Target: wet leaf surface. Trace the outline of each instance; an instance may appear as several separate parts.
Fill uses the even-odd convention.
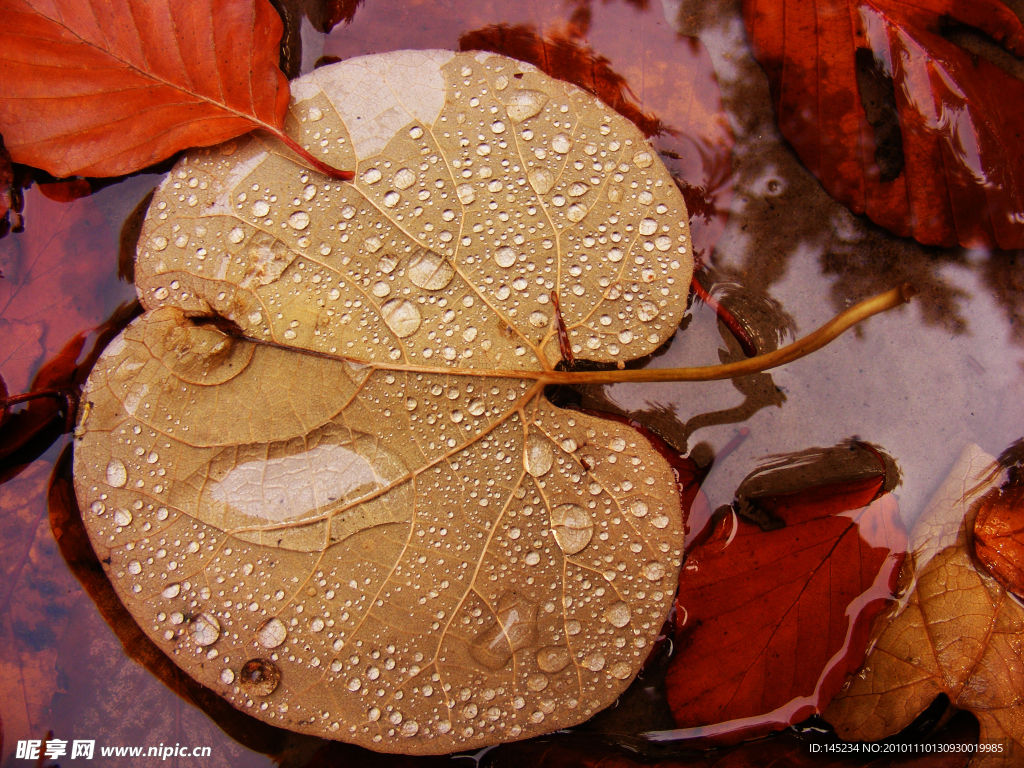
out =
[[[690,735],[725,740],[761,735],[822,711],[843,685],[846,675],[861,665],[872,618],[886,606],[906,541],[895,500],[889,494],[879,497],[886,479],[878,457],[862,447],[844,447],[845,453],[864,453],[875,465],[875,476],[814,485],[812,479],[827,479],[827,472],[808,463],[804,456],[776,462],[771,472],[761,470],[741,485],[735,509],[719,511],[687,551],[677,602],[676,652],[666,678],[668,701],[679,728],[692,729]],[[768,496],[758,486],[785,487],[802,478],[802,489]],[[761,478],[768,475],[791,475],[773,483]]]
[[[636,674],[669,611],[681,550],[683,521],[672,470],[648,442],[629,427],[549,406],[541,393],[560,352],[548,293],[556,290],[574,354],[607,361],[644,355],[673,333],[682,313],[692,267],[683,197],[635,127],[584,92],[501,56],[406,52],[324,68],[295,83],[290,125],[300,143],[326,142],[324,158],[359,168],[351,187],[313,176],[257,138],[185,156],[158,191],[143,228],[134,275],[147,313],[109,347],[90,378],[75,459],[76,488],[88,529],[120,597],[153,641],[199,682],[270,723],[388,751],[439,753],[520,738],[580,722],[613,701]]]
[[[129,659],[143,667],[172,692],[204,713],[241,745],[249,749],[266,754],[282,755],[290,750],[315,751],[317,742],[265,724],[234,708],[218,695],[187,676],[143,632],[119,599],[89,540],[74,493],[71,471],[71,451],[65,450],[57,462],[49,485],[47,504],[50,527],[62,558],[116,637],[95,631],[95,622],[85,622],[91,631],[77,635],[80,645],[90,649],[90,655],[104,659],[103,664],[107,667],[121,658]],[[112,731],[122,740],[128,740],[118,716],[143,687],[151,697],[152,686],[145,687],[135,683],[103,698],[102,708],[110,713],[109,724],[102,728],[104,717],[100,716],[95,724],[104,731]],[[96,680],[88,680],[73,666],[64,671],[68,688],[80,687],[87,688]],[[161,730],[160,722],[137,722],[128,726],[144,740],[144,734]],[[165,697],[159,705],[135,708],[161,720],[169,707]],[[217,755],[218,759],[229,761],[229,756]],[[157,685],[155,694],[159,697],[162,689]]]
[[[414,49],[488,50],[532,63],[546,73],[584,88],[636,123],[644,131],[682,189],[690,213],[694,254],[707,256],[723,231],[732,194],[731,169],[732,130],[723,108],[714,67],[703,43],[695,37],[677,35],[660,10],[646,3],[615,2],[558,4],[533,0],[512,4],[496,0],[452,5],[421,1],[382,11],[380,3],[360,9],[349,25],[337,28],[324,42],[324,55],[344,58],[405,48]]]
[[[215,144],[259,128],[281,137],[288,96],[287,81],[277,66],[281,21],[268,0],[230,0],[205,6],[164,2],[147,3],[134,10],[102,3],[57,2],[50,4],[28,0],[5,0],[0,6],[5,21],[0,33],[0,84],[5,96],[0,102],[0,125],[13,161],[44,169],[59,178],[74,175],[118,176],[145,168],[185,148]],[[61,67],[61,78],[53,77],[54,67]]]
[[[965,25],[993,38],[1018,57],[1024,55],[1024,29],[1016,15],[997,0],[962,3],[949,0],[928,0],[911,4],[881,0],[834,0],[813,4],[792,0],[743,0],[744,20],[757,57],[767,72],[779,127],[810,171],[838,201],[896,233],[933,245],[987,246],[1008,249],[1024,247],[1024,170],[1018,132],[1024,113],[1024,83],[998,66],[945,39],[941,33],[950,22]]]
[[[1020,661],[1024,611],[997,581],[975,565],[969,540],[979,497],[993,485],[990,473],[995,460],[973,445],[968,445],[913,529],[909,553],[900,577],[904,599],[897,612],[879,618],[878,637],[860,672],[851,678],[850,687],[834,700],[824,715],[843,739],[877,740],[901,730],[943,692],[954,706],[973,712],[980,723],[980,744],[1002,745],[1002,753],[979,753],[971,764],[975,766],[1007,766],[1019,764],[1024,730],[1021,708],[1024,674]]]
[[[920,310],[873,323],[834,351],[789,370],[740,379],[742,404],[728,385],[616,386],[619,410],[664,430],[678,446],[694,441],[709,455],[736,435],[735,422],[749,423],[753,434],[732,461],[716,465],[705,491],[713,507],[731,501],[739,481],[766,455],[859,433],[895,449],[907,478],[899,492],[904,519],[913,520],[959,445],[938,435],[970,435],[995,452],[1020,435],[1016,390],[1022,284],[1017,254],[928,248],[889,236],[830,200],[776,134],[767,86],[743,36],[738,2],[628,4],[618,3],[493,7],[493,15],[459,27],[460,17],[483,4],[461,4],[436,11],[433,3],[395,4],[366,0],[351,27],[338,27],[325,44],[348,37],[354,47],[395,47],[400,36],[424,37],[408,47],[457,47],[461,34],[503,23],[517,25],[548,12],[553,22],[536,24],[537,35],[550,38],[590,19],[580,47],[608,60],[648,110],[653,83],[660,82],[643,46],[647,37],[677,46],[672,30],[699,35],[717,70],[738,144],[728,184],[738,192],[726,201],[731,219],[717,252],[705,251],[712,293],[778,299],[792,329],[821,321],[828,295],[837,309],[900,280],[911,280],[925,290]],[[0,712],[5,728],[4,748],[12,755],[17,738],[95,734],[111,743],[212,743],[215,757],[202,765],[271,765],[271,758],[245,750],[207,718],[126,654],[83,594],[66,623],[52,622],[57,657],[51,668],[60,693],[39,731],[21,732],[9,708],[22,700],[18,681],[3,677]],[[650,668],[618,705],[587,723],[587,743],[599,738],[637,746],[636,731],[658,726],[668,714],[661,703],[645,701],[650,688],[661,684]],[[653,365],[687,364],[708,350],[713,362],[720,339],[714,317],[696,303],[687,317],[688,328]],[[320,751],[320,761],[365,764],[380,758],[336,741]],[[575,751],[607,764],[617,755],[582,748],[567,733],[553,736],[567,762]],[[145,194],[122,184],[114,213],[100,200],[114,226]],[[294,61],[308,70],[326,42],[303,24],[304,61]],[[768,759],[783,736],[752,743],[753,765]],[[274,759],[287,766],[307,765],[310,757],[293,751]],[[53,568],[48,559],[60,556],[50,547],[29,562],[41,569]],[[80,250],[91,241],[89,229],[64,233]],[[833,762],[793,751],[794,764],[819,765]],[[18,655],[20,646],[8,637],[1,645],[4,661]],[[690,196],[695,242],[701,242],[699,207]],[[3,566],[23,552],[9,540],[3,550]],[[744,300],[738,310],[745,322],[762,311]],[[58,291],[69,301],[81,301],[74,281]],[[64,329],[64,342],[95,324]],[[482,763],[509,753],[502,747],[483,754]],[[952,744],[977,742],[975,734],[949,739]],[[28,218],[44,228],[55,216]],[[713,217],[724,225],[725,205]],[[47,192],[65,191],[66,185],[49,185]],[[8,350],[0,334],[0,357]],[[769,336],[782,326],[772,320]],[[663,10],[671,24],[661,27]]]

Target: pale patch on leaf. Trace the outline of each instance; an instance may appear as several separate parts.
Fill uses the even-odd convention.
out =
[[[674,184],[636,128],[587,93],[502,56],[435,52],[388,53],[322,69],[294,83],[288,128],[299,143],[335,167],[357,167],[355,181],[346,185],[309,172],[275,146],[253,137],[184,157],[157,191],[142,232],[135,274],[146,312],[110,346],[90,378],[75,460],[76,489],[87,527],[119,595],[150,637],[194,678],[266,722],[392,752],[443,753],[527,737],[579,723],[615,700],[639,670],[669,611],[681,557],[683,521],[671,469],[643,438],[628,426],[554,408],[543,398],[544,377],[560,359],[550,292],[556,291],[575,356],[611,362],[647,355],[672,335],[684,310],[692,269],[686,208]],[[188,319],[197,315],[226,317],[246,339]]]

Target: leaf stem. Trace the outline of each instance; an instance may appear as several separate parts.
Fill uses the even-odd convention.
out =
[[[354,172],[337,169],[316,158],[307,150],[282,131],[273,131],[275,136],[279,139],[290,149],[315,170],[331,178],[342,181],[351,181],[354,177]]]
[[[606,371],[576,371],[496,369],[461,369],[364,361],[318,351],[287,346],[278,342],[244,336],[236,329],[212,321],[221,331],[254,344],[325,359],[344,360],[353,365],[387,371],[476,377],[533,380],[544,386],[551,384],[565,385],[683,381],[706,381],[727,379],[768,370],[799,359],[821,348],[861,321],[904,304],[917,294],[917,289],[908,282],[898,287],[857,304],[841,313],[812,333],[781,349],[741,361],[722,365],[684,368],[610,370]]]
[[[911,284],[904,284],[889,291],[861,302],[846,310],[810,334],[781,349],[734,363],[705,367],[572,372],[546,371],[541,378],[548,384],[599,384],[631,382],[704,381],[725,379],[756,373],[789,363],[822,348],[854,325],[872,316],[904,304],[918,292]]]
[[[6,398],[0,398],[0,411],[14,405],[38,399],[49,398],[58,399],[66,401],[68,396],[68,391],[65,389],[45,389],[41,390],[35,390],[25,393],[13,395]]]

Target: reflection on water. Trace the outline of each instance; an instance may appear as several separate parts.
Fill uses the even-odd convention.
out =
[[[653,426],[677,448],[700,446],[710,455],[721,451],[744,426],[750,435],[707,477],[700,500],[707,512],[732,502],[741,483],[767,456],[838,443],[852,436],[885,447],[898,461],[903,479],[893,492],[908,528],[918,520],[968,442],[995,456],[1021,437],[1024,414],[1024,269],[1019,252],[932,248],[893,236],[834,202],[799,162],[776,128],[766,77],[750,53],[737,0],[691,2],[507,3],[491,0],[452,7],[422,0],[400,4],[369,0],[327,38],[304,26],[302,58],[307,71],[321,55],[343,57],[402,47],[458,48],[463,37],[500,24],[525,28],[593,54],[622,78],[624,95],[639,109],[681,132],[656,139],[681,181],[702,192],[687,197],[695,214],[694,233],[714,291],[771,347],[783,336],[810,329],[855,301],[908,280],[922,291],[912,306],[873,319],[813,356],[771,372],[730,382],[608,386],[584,393],[584,405],[611,407]],[[396,764],[352,747],[239,726],[187,691],[170,662],[159,679],[151,674],[161,662],[125,654],[125,622],[73,578],[86,579],[72,557],[66,566],[45,524],[47,479],[55,451],[32,465],[3,468],[14,479],[0,487],[3,528],[0,652],[6,768],[15,740],[54,731],[59,738],[89,738],[102,733],[109,743],[191,742],[214,745],[212,765],[263,765]],[[345,446],[322,445],[273,465],[268,480],[259,462],[242,463],[210,489],[248,515],[279,521],[281,501],[298,493],[306,510],[381,480]],[[589,725],[602,738],[644,748],[641,731],[670,728],[658,664],[652,664],[623,701]],[[649,364],[658,367],[719,363],[742,355],[708,308],[695,302],[686,326]],[[94,196],[98,210],[113,228],[91,235],[106,244],[153,182],[132,180]],[[0,265],[9,281],[34,226],[46,233],[48,207],[29,193],[26,232],[0,239]],[[534,757],[535,744],[498,750],[482,761],[508,765],[519,753]],[[118,303],[116,260],[111,257],[103,302],[108,310]],[[918,544],[918,568],[948,545]],[[52,285],[51,293],[73,304],[75,285]],[[702,80],[681,83],[676,78],[696,61]],[[966,138],[957,145],[966,162],[975,164],[976,149]],[[713,64],[725,122],[718,118],[711,68]],[[936,119],[962,121],[965,107]],[[94,600],[119,633],[109,630],[96,611]],[[405,761],[419,766],[450,761],[442,758]],[[598,737],[587,737],[588,749],[604,749]],[[701,46],[677,39],[676,32],[698,38]],[[296,469],[306,478],[297,489],[291,481]],[[779,739],[760,748],[781,749]]]

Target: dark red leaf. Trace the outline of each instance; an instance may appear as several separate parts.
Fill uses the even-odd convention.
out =
[[[93,191],[92,186],[87,179],[76,178],[51,182],[42,182],[38,184],[39,191],[49,199],[58,202],[70,202],[91,195]]]
[[[305,7],[305,14],[314,27],[323,32],[329,33],[340,23],[350,23],[353,19],[357,10],[365,0],[307,0]]]
[[[633,2],[579,2],[570,4],[533,0],[516,3],[488,0],[454,4],[428,0],[395,4],[375,4],[362,8],[349,25],[337,29],[326,41],[324,55],[345,58],[406,48],[464,50],[482,48],[530,61],[548,74],[570,81],[596,94],[646,132],[684,193],[690,215],[694,254],[708,253],[724,229],[731,195],[731,151],[734,141],[722,104],[716,75],[708,52],[697,38],[677,35],[659,3]]]
[[[870,620],[886,603],[906,544],[895,499],[889,494],[873,501],[884,485],[884,475],[809,487],[795,493],[756,499],[762,515],[776,527],[768,531],[730,511],[715,515],[689,551],[680,579],[676,641],[679,646],[665,681],[669,703],[679,728],[695,729],[691,735],[713,737],[728,733],[722,740],[761,734],[818,713],[839,691],[848,673],[858,668],[864,657]],[[722,729],[705,727],[728,722]]]
[[[990,492],[983,497],[974,523],[974,545],[977,558],[989,573],[1011,592],[1024,598],[1024,485],[1009,484],[1002,488]]]
[[[913,3],[885,0],[743,0],[744,20],[757,57],[767,72],[780,128],[810,171],[838,201],[896,233],[932,245],[995,246],[1006,249],[1024,247],[1024,157],[1019,130],[1024,120],[1024,84],[997,66],[944,39],[938,32],[949,19],[979,29],[1019,56],[1024,55],[1024,26],[1000,0],[921,0]]]

